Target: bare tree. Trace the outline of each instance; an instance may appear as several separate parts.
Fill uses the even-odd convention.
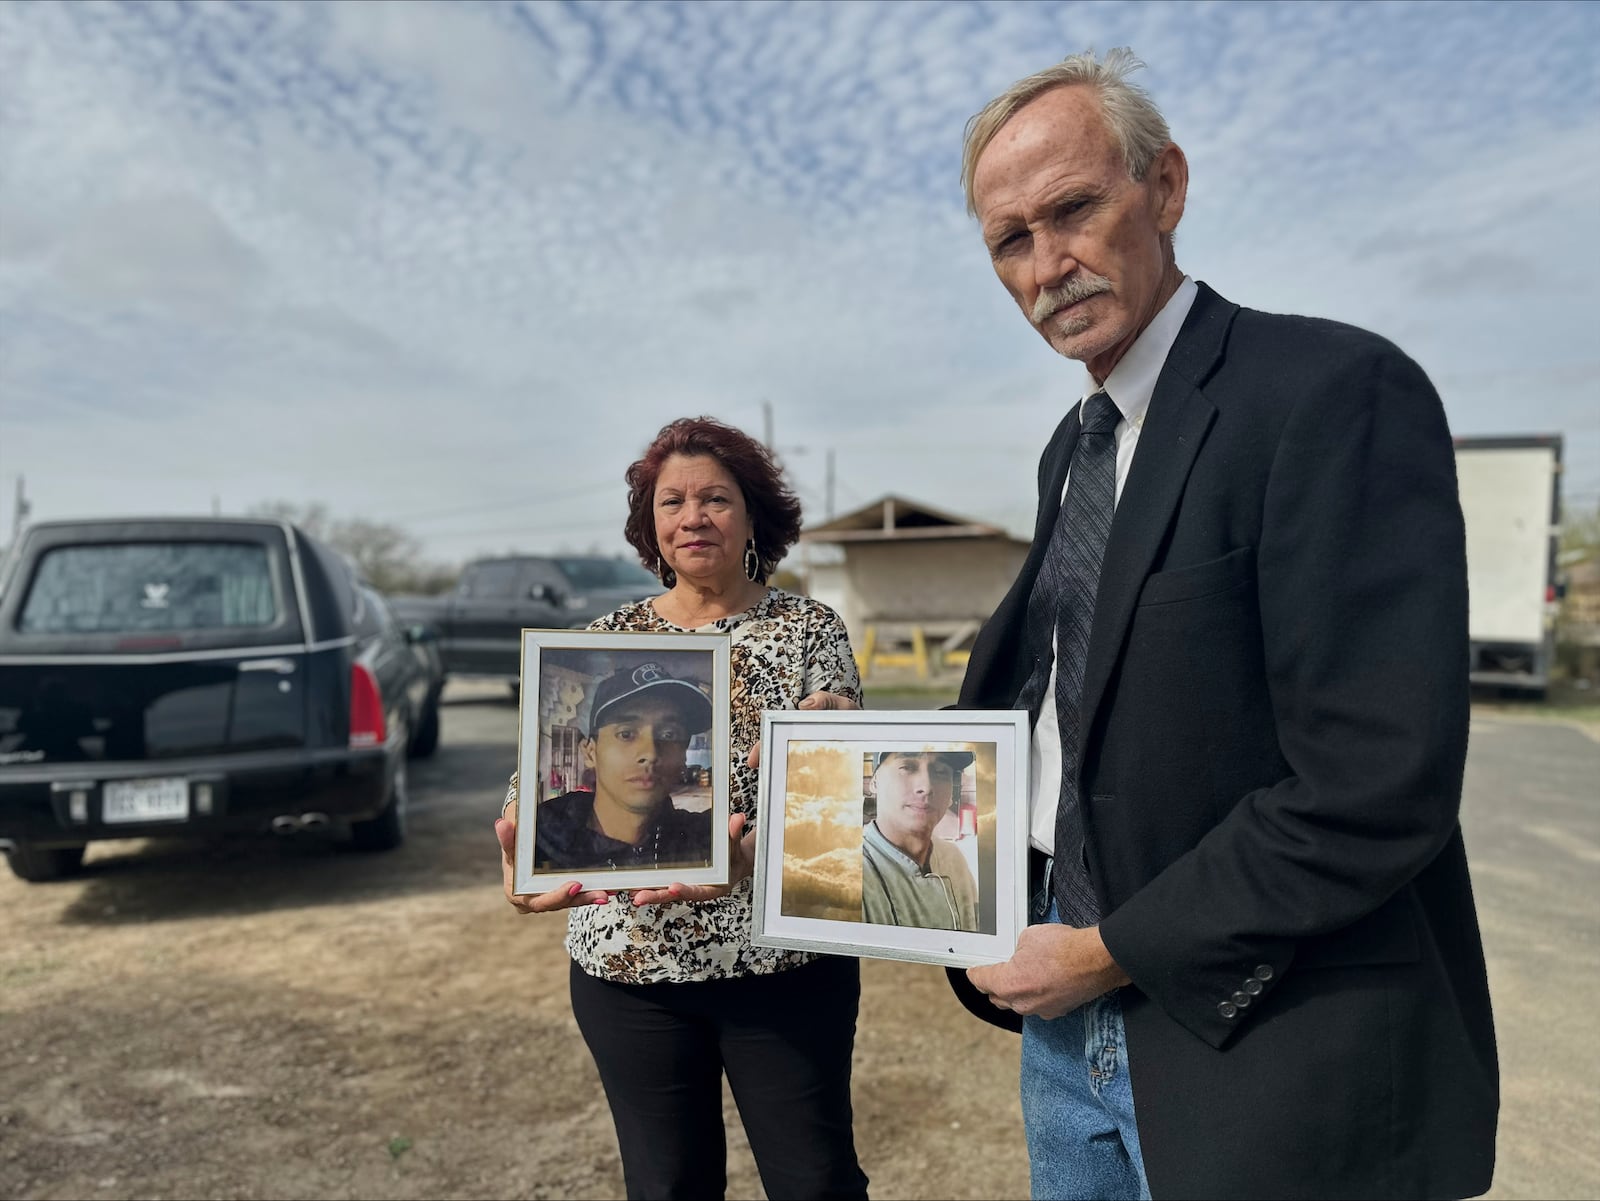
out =
[[[397,524],[360,518],[334,519],[323,502],[298,503],[280,500],[253,506],[250,515],[289,521],[349,557],[363,577],[382,593],[436,593],[450,588],[458,572],[453,567],[424,560],[420,541]]]
[[[319,502],[299,503],[283,500],[258,503],[247,511],[247,516],[260,517],[291,522],[312,536],[324,540],[328,539],[331,520],[326,504]]]
[[[1557,561],[1562,598],[1556,619],[1557,662],[1579,690],[1590,691],[1600,684],[1600,505],[1587,513],[1567,506],[1561,526]]]

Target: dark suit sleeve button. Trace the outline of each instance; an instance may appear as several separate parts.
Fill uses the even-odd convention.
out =
[[[1238,1013],[1238,1007],[1231,1001],[1223,1001],[1218,1005],[1218,1010],[1222,1017],[1230,1020],[1236,1017]]]
[[[1261,981],[1252,977],[1244,981],[1242,986],[1244,991],[1252,996],[1258,995],[1262,993],[1264,987]]]
[[[1254,973],[1254,978],[1260,981],[1265,982],[1272,980],[1275,974],[1271,965],[1264,964],[1256,966]]]
[[[1249,994],[1243,991],[1239,991],[1232,994],[1232,1001],[1238,1008],[1242,1009],[1248,1007],[1251,1002],[1252,998]]]

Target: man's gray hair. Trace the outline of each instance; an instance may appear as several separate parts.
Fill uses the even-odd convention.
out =
[[[973,185],[978,159],[1002,126],[1020,108],[1046,92],[1065,86],[1088,86],[1096,90],[1109,130],[1118,144],[1131,178],[1142,182],[1156,156],[1171,140],[1168,124],[1146,91],[1126,78],[1145,65],[1127,47],[1111,49],[1100,62],[1092,49],[1066,58],[1059,63],[1019,80],[970,119],[965,129],[962,180],[969,215],[976,216]]]

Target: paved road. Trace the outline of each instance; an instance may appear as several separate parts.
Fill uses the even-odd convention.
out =
[[[1473,722],[1462,817],[1486,948],[1501,1058],[1503,1097],[1495,1198],[1600,1197],[1600,1024],[1600,921],[1600,740],[1576,728],[1547,722],[1481,717]]]
[[[1600,1197],[1600,1139],[1593,1134],[1600,1109],[1600,903],[1600,736],[1571,725],[1494,714],[1474,717],[1463,807],[1463,825],[1472,864],[1495,1006],[1503,1077],[1503,1108],[1494,1198]],[[511,706],[473,705],[455,709],[458,730],[466,711],[483,740],[511,742],[516,712]],[[896,695],[894,705],[912,708],[918,698]]]

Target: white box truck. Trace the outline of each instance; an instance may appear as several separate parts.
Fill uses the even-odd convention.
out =
[[[1556,552],[1560,514],[1561,438],[1560,434],[1507,437],[1464,437],[1455,439],[1458,484],[1466,531],[1472,682],[1476,685],[1541,693],[1547,688],[1554,650],[1554,623],[1557,607]]]

